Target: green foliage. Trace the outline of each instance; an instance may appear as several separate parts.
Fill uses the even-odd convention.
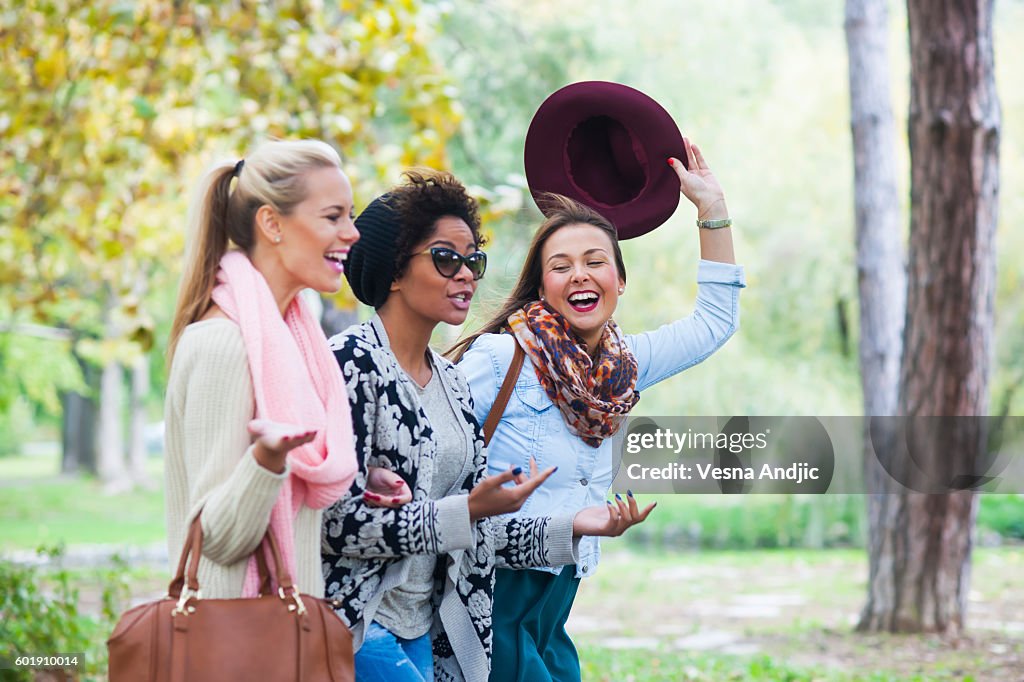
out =
[[[126,360],[152,347],[154,320],[149,304],[152,291],[174,284],[180,262],[185,198],[200,170],[214,154],[239,155],[255,141],[267,137],[319,137],[337,145],[346,155],[359,196],[375,193],[382,179],[392,180],[399,166],[418,164],[446,166],[445,142],[460,119],[448,95],[446,78],[427,50],[438,10],[418,2],[349,1],[338,4],[234,4],[156,0],[135,3],[38,0],[0,13],[0,80],[11,85],[0,92],[0,136],[4,143],[0,159],[0,298],[21,314],[49,324],[62,324],[100,340],[80,349],[95,361]]]
[[[643,504],[657,500],[658,507],[645,523],[630,530],[624,537],[630,544],[676,550],[683,549],[719,549],[742,550],[769,548],[790,548],[814,546],[817,539],[823,547],[845,547],[862,545],[860,527],[863,515],[863,497],[854,495],[802,496],[796,495],[701,496],[692,495],[644,495]]]
[[[76,585],[79,575],[59,566],[63,550],[59,547],[39,548],[39,553],[58,565],[57,569],[50,571],[16,564],[7,560],[0,560],[0,657],[11,662],[20,654],[39,655],[61,653],[84,653],[82,668],[88,679],[105,674],[107,657],[105,641],[128,597],[125,564],[117,558],[112,567],[99,573],[98,579],[102,585],[101,613],[97,616],[84,614],[79,608],[79,589]],[[28,670],[10,674],[9,679],[32,679]]]
[[[977,525],[980,531],[993,532],[1006,539],[1024,540],[1024,495],[1016,494],[985,494],[980,497]]]

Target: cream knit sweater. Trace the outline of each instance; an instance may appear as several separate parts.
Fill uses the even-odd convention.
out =
[[[232,598],[240,596],[248,558],[265,534],[272,508],[288,472],[276,474],[259,465],[254,458],[247,426],[255,412],[252,380],[240,328],[226,318],[212,318],[188,325],[180,338],[170,373],[165,405],[165,479],[169,558],[172,571],[177,565],[188,528],[196,513],[202,509],[203,553],[199,568],[199,583],[204,598]],[[322,597],[324,588],[320,565],[320,539],[322,511],[301,506],[294,523],[296,583],[300,591]]]

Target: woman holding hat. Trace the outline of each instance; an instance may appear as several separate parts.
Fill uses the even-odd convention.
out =
[[[186,263],[169,342],[169,376],[166,400],[166,504],[170,558],[176,561],[191,523],[200,514],[203,541],[198,580],[205,598],[256,596],[260,584],[253,554],[269,526],[273,531],[296,586],[317,595],[324,589],[318,552],[322,510],[345,493],[356,474],[348,396],[318,321],[297,294],[305,288],[334,293],[340,288],[344,257],[359,237],[352,220],[353,192],[335,151],[322,141],[268,141],[242,161],[217,164],[207,174],[195,193]]]
[[[494,520],[495,516],[516,511],[531,493],[554,473],[553,467],[538,475],[532,467],[511,467],[485,479],[485,451],[466,381],[459,369],[429,348],[430,335],[439,323],[462,324],[486,263],[476,203],[452,175],[430,171],[410,171],[405,182],[371,203],[355,222],[362,237],[350,255],[346,275],[357,298],[378,311],[372,319],[330,339],[350,396],[359,473],[348,494],[324,514],[322,548],[327,597],[336,600],[338,613],[354,632],[357,681],[487,680],[490,668],[491,597],[495,565],[520,568],[574,563],[580,534],[618,535],[633,522],[605,504],[573,513]],[[410,501],[397,494],[391,500],[365,491],[368,486],[389,489],[388,474]]]
[[[468,379],[478,420],[487,415],[519,346],[526,355],[514,389],[488,449],[492,471],[521,464],[531,458],[559,470],[517,513],[535,515],[576,510],[605,500],[614,476],[612,439],[644,389],[700,362],[723,345],[739,326],[738,295],[745,282],[742,268],[735,265],[725,195],[697,147],[682,139],[687,164],[669,157],[681,191],[698,210],[700,249],[696,311],[674,322],[639,335],[624,335],[611,317],[626,287],[626,272],[615,226],[597,211],[580,202],[557,194],[540,196],[539,202],[547,218],[535,234],[514,290],[493,320],[452,349]],[[577,564],[560,569],[497,570],[494,600],[494,662],[490,680],[528,682],[580,680],[580,667],[576,651],[564,627],[580,581],[596,572],[600,553],[598,538],[581,539]],[[614,496],[626,520],[641,514],[631,491],[625,499]],[[654,229],[649,221],[627,225],[638,234]]]

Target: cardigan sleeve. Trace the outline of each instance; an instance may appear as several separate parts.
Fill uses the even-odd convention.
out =
[[[322,552],[325,556],[338,555],[364,559],[396,558],[420,554],[442,554],[453,550],[471,548],[474,542],[466,495],[449,496],[439,500],[417,500],[395,509],[370,506],[364,503],[362,495],[366,487],[367,467],[382,459],[401,459],[402,436],[393,420],[400,418],[394,383],[383,368],[385,363],[374,362],[373,350],[355,337],[348,336],[334,349],[349,393],[358,471],[353,485],[344,497],[325,511],[322,530]]]
[[[560,515],[552,517],[527,517],[505,516],[489,519],[490,530],[494,535],[496,567],[516,569],[559,566],[576,563],[578,559],[579,538],[573,538],[573,515]]]
[[[181,363],[180,371],[174,371],[168,391],[172,407],[169,411],[168,457],[175,460],[169,467],[167,486],[169,526],[173,526],[179,550],[192,519],[202,510],[203,555],[220,565],[231,565],[247,557],[259,543],[266,531],[272,508],[289,471],[276,474],[258,464],[253,456],[247,425],[254,415],[253,386],[246,352],[238,326],[228,320],[208,320],[186,331],[177,350],[175,364]]]

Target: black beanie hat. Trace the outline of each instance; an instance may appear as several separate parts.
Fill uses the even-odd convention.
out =
[[[373,200],[354,221],[360,235],[359,239],[351,248],[346,260],[345,276],[354,294],[362,303],[377,308],[383,305],[389,295],[397,259],[396,244],[401,227],[396,213],[387,203],[391,195],[385,194]]]

